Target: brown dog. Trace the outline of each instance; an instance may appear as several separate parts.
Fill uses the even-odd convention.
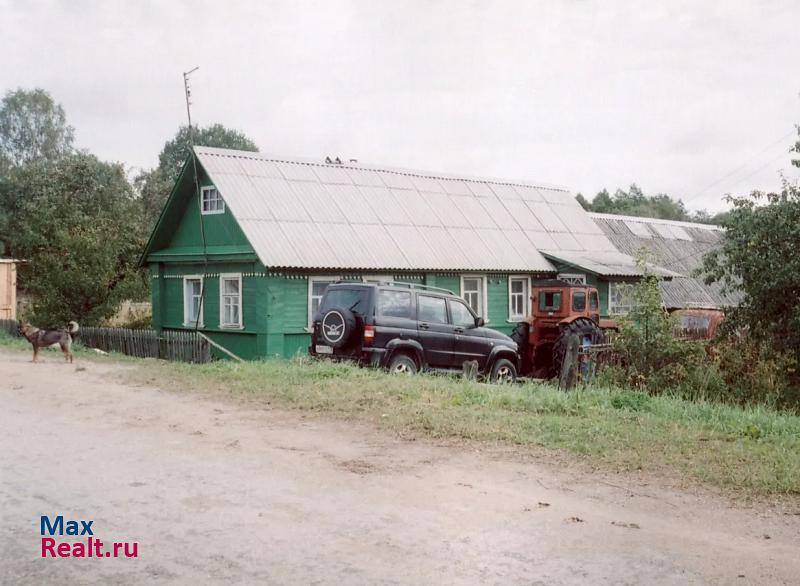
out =
[[[74,321],[70,321],[65,329],[54,330],[40,329],[33,326],[28,322],[21,323],[17,326],[19,334],[25,337],[33,346],[33,362],[37,362],[39,349],[57,344],[60,346],[66,361],[72,364],[73,360],[73,355],[71,351],[71,346],[75,335],[79,329],[78,323]]]

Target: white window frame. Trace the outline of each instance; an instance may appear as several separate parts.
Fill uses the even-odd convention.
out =
[[[517,322],[527,317],[525,307],[529,308],[531,301],[530,297],[531,285],[531,281],[530,277],[517,275],[509,275],[508,280],[508,322]],[[523,297],[523,315],[513,314],[512,293],[512,281],[524,281],[524,289],[522,293]]]
[[[367,282],[390,283],[394,281],[393,277],[390,275],[362,275],[362,281],[366,283]]]
[[[481,299],[479,299],[482,311],[478,316],[483,318],[485,323],[489,322],[488,310],[487,287],[488,280],[486,274],[462,274],[460,277],[460,284],[461,298],[466,301],[468,306],[472,307],[468,300],[465,298],[464,283],[465,279],[482,279],[482,286],[479,292]]]
[[[557,279],[566,281],[572,284],[581,285],[587,285],[586,274],[576,273],[560,273],[557,275]]]
[[[307,331],[311,332],[313,318],[312,305],[313,298],[312,294],[313,290],[313,284],[316,282],[326,282],[329,284],[342,280],[340,276],[309,276],[308,279],[307,308]],[[321,296],[320,301],[321,303]]]
[[[200,280],[200,301],[199,305],[197,327],[204,327],[204,300],[205,294],[204,279],[203,275],[183,275],[183,295],[184,317],[184,326],[189,327],[195,327],[195,322],[190,319],[189,310],[189,305],[187,302],[187,282],[191,280]]]
[[[608,282],[608,311],[609,315],[626,315],[636,306],[632,303],[629,305],[616,305],[613,300],[612,293],[612,286],[624,286],[632,288],[634,287],[634,283],[618,282]]]
[[[243,302],[242,273],[225,273],[219,275],[219,311],[220,309],[219,325],[221,329],[243,329]],[[229,323],[225,322],[225,307],[224,300],[225,296],[223,282],[226,280],[238,280],[238,323]]]
[[[201,214],[206,215],[223,214],[225,211],[225,202],[215,185],[201,187]],[[213,199],[209,198],[209,204],[211,201],[218,202],[221,207],[213,209],[206,209],[206,194],[212,191],[216,192],[216,197]]]

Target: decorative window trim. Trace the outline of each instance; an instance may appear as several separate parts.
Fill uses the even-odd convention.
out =
[[[208,215],[223,214],[225,211],[225,202],[215,185],[201,187],[201,215]],[[206,209],[206,194],[212,192],[216,192],[216,198],[208,198],[209,209]],[[210,202],[219,202],[219,207],[215,207],[214,209],[210,209]]]
[[[219,308],[220,312],[219,321],[219,325],[220,329],[243,329],[243,302],[242,273],[221,273],[219,276]],[[238,323],[225,323],[224,287],[222,283],[226,280],[238,280],[238,305],[239,309],[238,314]]]
[[[308,279],[307,302],[307,322],[306,331],[310,333],[312,329],[313,312],[312,311],[312,300],[313,284],[316,282],[323,282],[332,283],[341,280],[341,277],[336,275],[323,275],[319,276],[309,276]]]
[[[586,274],[578,273],[558,273],[557,279],[566,281],[573,284],[582,285],[587,285]]]
[[[511,323],[515,323],[526,317],[525,313],[518,315],[513,313],[512,296],[512,281],[522,281],[526,284],[523,293],[523,307],[525,307],[525,303],[530,303],[531,289],[531,280],[530,276],[508,275],[508,318],[507,322]]]
[[[204,302],[205,292],[204,279],[203,275],[185,275],[182,277],[183,281],[183,305],[184,313],[183,326],[195,328],[195,322],[190,320],[189,311],[189,307],[187,303],[187,281],[192,280],[200,280],[200,292],[201,290],[198,314],[197,327],[204,327]]]
[[[483,274],[460,274],[460,286],[461,298],[467,302],[467,305],[471,307],[464,295],[464,279],[482,279],[482,285],[480,293],[481,296],[480,303],[482,311],[478,316],[483,318],[485,323],[489,323],[488,308],[487,284],[488,282],[487,275]]]

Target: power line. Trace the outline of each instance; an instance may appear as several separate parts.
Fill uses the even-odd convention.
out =
[[[762,170],[779,159],[783,157],[792,151],[788,150],[783,152],[776,157],[770,160],[766,163],[751,173],[743,177],[736,182],[731,187],[738,185],[744,181],[748,179]]]
[[[752,156],[746,161],[735,168],[718,179],[709,184],[693,196],[684,200],[684,204],[690,202],[698,198],[710,189],[747,167],[756,159],[769,150],[786,140],[798,131],[795,129],[787,133],[765,147]],[[745,179],[750,177],[785,154],[781,153],[778,157],[769,161],[764,167],[760,167],[756,172],[752,173],[739,181],[740,182]]]

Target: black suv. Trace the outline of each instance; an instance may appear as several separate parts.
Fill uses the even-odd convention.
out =
[[[407,283],[370,284],[359,282],[340,282],[329,285],[323,295],[318,312],[314,315],[312,336],[309,353],[314,356],[356,360],[361,363],[385,368],[394,373],[414,374],[421,370],[462,371],[465,362],[477,361],[477,371],[495,382],[514,382],[518,367],[518,345],[508,336],[484,326],[484,319],[476,317],[464,300],[447,290]]]

